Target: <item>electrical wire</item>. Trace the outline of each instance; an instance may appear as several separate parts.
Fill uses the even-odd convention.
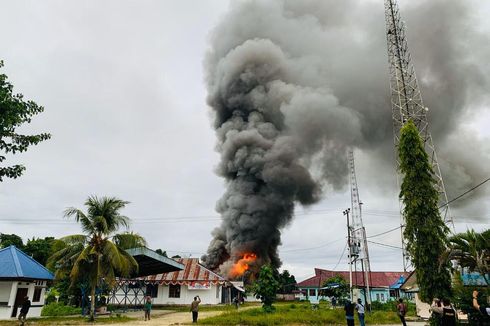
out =
[[[473,191],[487,182],[490,181],[490,178],[487,178],[487,179],[483,181],[477,185],[466,191],[460,195],[452,199],[439,207],[440,208],[441,208],[448,205],[453,202],[459,199],[470,192],[472,192]]]
[[[332,269],[334,272],[340,263],[342,259],[347,248],[347,243],[346,243],[343,250],[341,255],[340,256],[338,261],[334,268]]]
[[[401,228],[403,226],[399,226],[397,227],[384,232],[376,234],[371,236],[367,236],[367,238],[372,238],[376,237],[392,232]]]
[[[403,250],[403,248],[391,245],[389,245],[381,243],[368,240],[367,241],[367,242],[377,245],[386,247],[396,249]]]

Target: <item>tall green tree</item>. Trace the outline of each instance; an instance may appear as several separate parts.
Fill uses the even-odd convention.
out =
[[[68,236],[60,239],[61,243],[57,245],[59,249],[49,259],[49,265],[57,267],[56,278],[63,277],[68,271],[72,284],[86,281],[90,286],[91,306],[89,319],[94,320],[95,300],[95,294],[96,288],[102,286],[102,281],[113,286],[116,276],[128,277],[139,268],[133,257],[128,254],[123,246],[131,246],[138,247],[146,245],[145,239],[134,233],[116,234],[121,227],[129,228],[130,220],[127,216],[122,216],[120,212],[129,202],[112,197],[101,197],[91,196],[85,201],[86,213],[79,209],[73,207],[66,209],[64,215],[68,218],[72,217],[80,223],[84,234]]]
[[[23,241],[21,237],[15,234],[8,234],[0,233],[0,248],[5,248],[11,245],[14,245],[21,250],[23,250],[24,246]]]
[[[274,275],[274,270],[269,265],[265,265],[261,267],[258,278],[252,287],[252,291],[256,297],[256,298],[260,299],[263,305],[263,309],[267,312],[272,312],[274,309],[273,304],[276,299],[276,294],[280,286],[278,281]]]
[[[291,275],[288,270],[284,270],[283,272],[278,275],[278,280],[280,284],[280,286],[279,293],[284,294],[290,294],[296,289],[296,285],[297,283],[294,275]]]
[[[349,295],[349,290],[350,292],[349,286],[344,278],[340,275],[335,275],[335,276],[328,278],[322,285],[322,287],[329,287],[323,291],[326,296],[332,296],[338,299],[342,299],[348,297]]]
[[[467,230],[466,232],[457,234],[453,236],[449,239],[449,247],[442,262],[449,260],[456,260],[461,267],[465,267],[472,271],[478,272],[484,279],[488,286],[490,283],[488,276],[490,273],[490,229],[481,233],[476,232],[473,230]]]
[[[6,160],[6,155],[15,154],[19,152],[23,152],[27,150],[29,146],[34,145],[51,137],[49,133],[44,133],[32,135],[28,135],[17,133],[16,129],[25,124],[31,122],[32,117],[44,111],[43,106],[38,106],[34,101],[24,101],[23,94],[13,94],[13,85],[8,81],[8,77],[4,74],[0,74],[0,164]],[[5,178],[16,178],[22,175],[25,168],[23,165],[14,165],[10,166],[0,166],[0,182]],[[0,61],[0,68],[3,68],[3,61]]]
[[[24,252],[34,258],[38,262],[43,265],[45,265],[49,257],[52,253],[52,249],[55,238],[53,237],[37,238],[33,237],[32,239],[29,239],[24,247]]]
[[[449,296],[451,280],[448,263],[440,265],[440,258],[446,250],[448,229],[440,215],[438,207],[439,196],[436,186],[431,165],[422,140],[415,125],[412,121],[408,121],[400,131],[400,138],[398,151],[400,164],[400,171],[403,177],[400,194],[403,205],[403,214],[405,222],[404,236],[407,244],[406,248],[415,269],[418,283],[420,290],[419,294],[422,301],[430,302],[436,297],[440,298]]]

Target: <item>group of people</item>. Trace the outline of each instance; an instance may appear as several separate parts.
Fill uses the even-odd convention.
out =
[[[456,310],[452,305],[449,299],[446,298],[441,300],[435,299],[431,307],[432,313],[438,314],[440,322],[440,326],[455,326],[457,323],[457,314]],[[354,312],[357,311],[360,326],[365,326],[364,316],[365,318],[365,308],[362,303],[362,301],[359,297],[356,304],[348,301],[344,307],[347,324],[349,326],[354,326]],[[403,326],[407,326],[405,318],[408,309],[402,298],[399,298],[396,308],[397,313]],[[480,312],[484,316],[490,317],[490,307],[479,305],[478,300],[478,291],[474,290],[473,293],[473,298],[472,303],[474,308]]]
[[[199,305],[201,302],[201,300],[199,296],[195,296],[197,297],[194,297],[194,301],[191,303],[190,310],[192,314],[193,323],[197,323],[198,317]],[[145,304],[144,302],[143,308],[145,316],[145,321],[150,320],[151,320],[151,315],[152,305],[151,298],[152,297],[148,296],[145,299]]]
[[[365,318],[365,308],[363,304],[362,305],[362,301],[359,297],[356,304],[350,301],[347,302],[344,307],[347,323],[348,326],[354,326],[354,312],[356,309],[358,317],[360,325],[363,326],[365,325],[364,316]]]

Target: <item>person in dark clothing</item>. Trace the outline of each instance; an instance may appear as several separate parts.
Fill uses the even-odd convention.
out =
[[[22,304],[21,309],[19,314],[18,319],[21,323],[21,325],[25,325],[23,324],[25,323],[27,314],[31,306],[31,303],[28,296],[26,296],[24,297],[24,301]]]
[[[191,304],[191,309],[193,321],[193,323],[197,323],[198,317],[199,303],[200,305],[201,299],[198,297],[200,296],[196,296],[195,298],[194,296],[194,300]]]
[[[431,307],[432,311],[440,315],[440,325],[443,326],[455,326],[457,317],[456,311],[452,305],[451,304],[449,299],[445,298],[442,301],[442,307],[437,306],[437,301],[434,301],[434,302]]]
[[[407,307],[405,303],[403,303],[403,299],[401,297],[397,306],[397,313],[401,321],[403,326],[407,326],[405,319],[406,311],[407,313]]]
[[[477,310],[484,316],[489,317],[490,315],[490,307],[486,307],[482,305],[479,305],[478,300],[478,292],[479,291],[475,290],[473,292],[473,307]]]
[[[347,326],[354,326],[354,312],[355,306],[353,302],[348,301],[345,305],[344,308],[346,316]]]
[[[336,308],[337,301],[335,297],[332,297],[331,301],[333,308]]]

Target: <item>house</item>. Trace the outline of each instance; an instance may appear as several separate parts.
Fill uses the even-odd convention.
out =
[[[377,272],[371,271],[369,279],[370,295],[372,301],[386,302],[397,298],[404,295],[399,290],[400,279],[405,279],[409,274],[405,272]],[[298,289],[306,295],[304,296],[313,302],[317,302],[321,299],[324,299],[321,292],[323,285],[327,279],[339,275],[349,284],[349,271],[334,271],[317,268],[315,268],[315,275],[297,284]],[[354,296],[364,299],[364,292],[366,288],[367,280],[365,280],[364,273],[359,271],[358,272],[352,271],[353,288],[355,286]]]
[[[13,245],[0,250],[0,319],[7,319],[17,317],[20,310],[19,308],[23,301],[25,296],[28,296],[31,302],[31,307],[28,314],[30,316],[39,317],[44,303],[44,296],[48,281],[52,281],[54,277],[52,273],[39,263]]]
[[[118,278],[118,285],[114,288],[109,303],[119,305],[142,305],[145,295],[151,296],[154,305],[183,304],[190,304],[195,296],[200,296],[202,304],[217,304],[222,303],[223,298],[228,297],[230,292],[230,287],[237,288],[221,276],[201,265],[198,258],[179,258],[174,260],[183,266],[182,270],[167,272],[129,279]]]

